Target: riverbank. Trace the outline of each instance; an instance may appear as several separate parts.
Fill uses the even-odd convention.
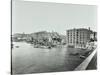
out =
[[[62,47],[66,46],[66,44],[56,44],[56,45],[49,43],[48,45],[44,45],[37,43],[38,44],[27,42],[23,41],[21,42],[12,42],[12,49],[14,46],[19,47],[15,45],[17,44],[15,43],[24,43],[29,44],[35,48],[36,48],[49,49],[53,48]]]

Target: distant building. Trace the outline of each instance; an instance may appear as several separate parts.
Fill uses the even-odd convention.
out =
[[[96,41],[97,41],[97,32],[93,32],[90,36],[91,40]]]
[[[31,35],[33,38],[34,39],[39,42],[46,43],[44,44],[48,43],[52,43],[54,45],[61,44],[62,43],[62,39],[64,39],[60,37],[62,36],[60,35],[56,32],[52,32],[40,31],[41,32],[36,32],[31,34]]]
[[[17,33],[11,36],[12,38],[13,43],[14,42],[23,41],[30,41],[31,40],[31,36],[29,34],[21,33]]]
[[[74,46],[76,48],[85,48],[88,41],[89,43],[90,39],[90,34],[93,33],[92,29],[91,31],[89,27],[89,29],[80,28],[78,29],[73,29],[67,30],[66,36],[67,34],[67,38],[66,42],[67,40],[67,45],[70,46]]]

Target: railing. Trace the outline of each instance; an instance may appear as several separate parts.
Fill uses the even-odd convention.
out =
[[[93,57],[96,53],[97,50],[95,49],[83,62],[77,67],[73,70],[77,71],[82,70],[86,70],[87,67],[91,61]]]

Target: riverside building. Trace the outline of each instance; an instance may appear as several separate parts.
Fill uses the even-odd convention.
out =
[[[77,29],[73,28],[75,29],[70,29],[66,31],[67,33],[66,32],[67,38],[66,42],[67,40],[67,46],[71,46],[77,48],[85,48],[88,41],[89,43],[90,39],[90,34],[94,33],[93,32],[92,29],[91,31],[89,27],[89,29],[81,28]]]

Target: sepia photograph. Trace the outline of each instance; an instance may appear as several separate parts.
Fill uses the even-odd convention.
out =
[[[44,73],[57,72],[79,71],[90,70],[97,70],[97,22],[97,6],[95,5],[76,4],[62,3],[44,2],[32,1],[16,0],[12,0],[11,5],[11,12],[12,17],[11,34],[11,73],[12,75],[25,74]]]

